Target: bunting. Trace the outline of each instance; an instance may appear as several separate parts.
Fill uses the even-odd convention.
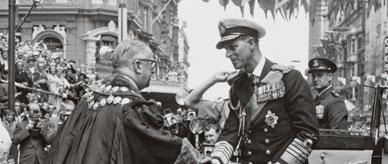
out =
[[[240,8],[242,16],[244,13],[244,7],[247,3],[249,6],[250,13],[253,17],[254,14],[255,6],[256,1],[257,1],[259,5],[263,10],[267,18],[267,13],[270,12],[274,19],[276,14],[276,13],[280,13],[281,17],[285,19],[289,19],[293,16],[297,16],[300,7],[302,6],[305,12],[309,12],[310,16],[310,21],[313,23],[315,20],[315,15],[317,11],[316,7],[321,3],[321,0],[224,0],[219,0],[219,4],[225,8],[226,10],[226,6],[232,1],[233,5]],[[352,13],[350,12],[357,9],[354,8],[356,0],[325,0],[325,2],[328,6],[329,16],[337,17],[342,11],[346,14]],[[370,0],[368,1],[358,3],[367,3],[366,6],[368,6],[369,11],[373,7],[384,5],[386,0],[382,2],[379,0]],[[201,0],[208,3],[210,0]]]

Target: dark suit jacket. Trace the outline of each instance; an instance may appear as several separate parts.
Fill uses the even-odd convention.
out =
[[[43,130],[39,131],[27,130],[26,127],[28,124],[28,120],[26,121],[20,122],[16,124],[16,126],[13,139],[12,139],[14,144],[19,144],[20,146],[20,164],[33,164],[37,163],[42,164],[44,159],[46,155],[46,151],[45,153],[44,148],[48,143],[47,141],[49,138],[47,133]]]
[[[27,72],[23,71],[16,70],[15,78],[15,82],[20,83],[28,82],[27,83],[28,85],[26,86],[30,87],[32,86],[32,82],[28,76]],[[28,100],[26,96],[29,92],[29,91],[25,89],[17,88],[17,92],[22,92],[22,94],[17,98],[23,103],[28,104]]]
[[[308,138],[316,142],[318,134],[318,121],[315,113],[313,100],[310,89],[306,81],[298,70],[293,70],[284,74],[282,78],[286,91],[284,97],[274,100],[268,101],[261,111],[251,120],[252,113],[258,109],[245,109],[247,121],[245,131],[245,135],[241,143],[241,158],[242,163],[246,163],[250,162],[257,163],[267,163],[268,161],[277,162],[281,155],[292,141],[296,137],[303,141]],[[255,96],[254,89],[251,78],[249,78],[247,73],[242,73],[232,84],[230,91],[230,100],[235,107],[239,100],[244,109],[252,96]],[[230,113],[223,130],[218,140],[221,141],[226,141],[235,148],[239,139],[238,133],[239,123],[239,116],[238,111],[232,110]],[[269,110],[278,117],[277,124],[273,127],[269,126],[265,121],[265,117]],[[271,71],[274,64],[267,59],[260,77],[260,81]]]

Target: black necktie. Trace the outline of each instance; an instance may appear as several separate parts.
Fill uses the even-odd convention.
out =
[[[250,80],[251,81],[253,86],[256,86],[254,85],[258,86],[260,82],[260,80],[259,76],[256,75],[252,73],[251,73],[247,76],[249,76]]]

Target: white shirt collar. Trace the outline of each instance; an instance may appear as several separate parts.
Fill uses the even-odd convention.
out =
[[[255,69],[254,68],[253,74],[257,76],[260,76],[263,70],[266,58],[263,56],[262,56],[258,64]]]

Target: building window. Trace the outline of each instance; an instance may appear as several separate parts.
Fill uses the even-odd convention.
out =
[[[117,4],[117,0],[108,0],[108,4],[114,6],[118,5]]]
[[[44,39],[43,42],[45,44],[46,44],[48,50],[50,50],[52,52],[62,52],[63,50],[63,46],[62,42],[58,39],[54,37],[48,37]]]
[[[356,39],[352,38],[351,41],[351,48],[350,46],[351,50],[351,52],[353,55],[356,51]]]
[[[103,0],[92,0],[92,3],[95,4],[103,4]]]

